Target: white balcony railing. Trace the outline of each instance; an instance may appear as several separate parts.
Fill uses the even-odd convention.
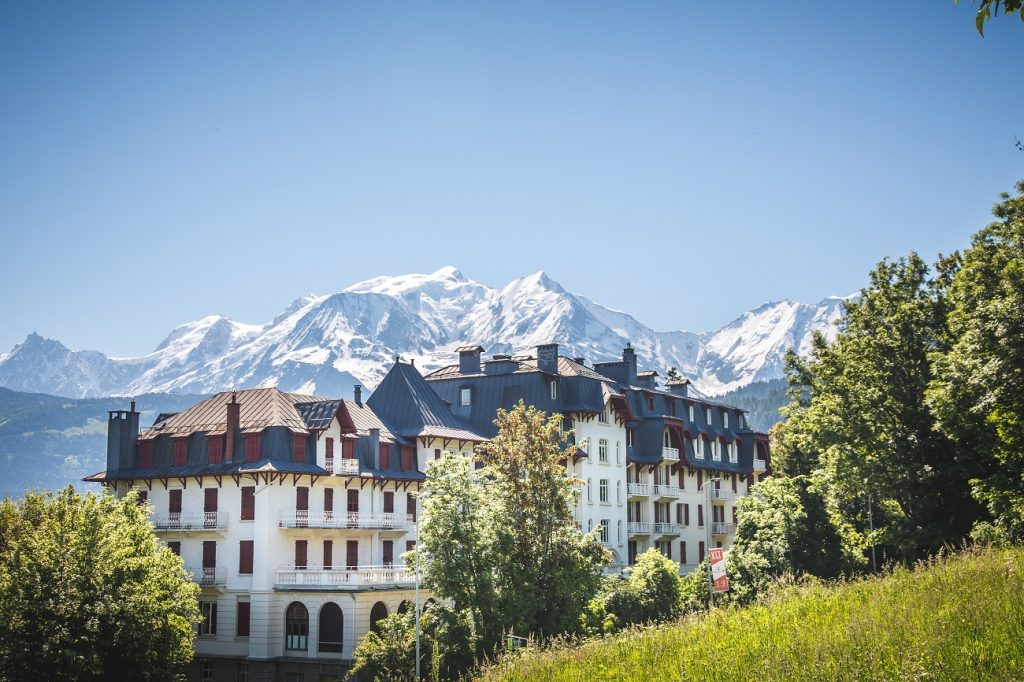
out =
[[[357,475],[359,472],[359,460],[354,458],[325,458],[324,468],[332,474],[339,475]]]
[[[679,450],[680,449],[667,447],[663,447],[663,454],[662,456],[664,460],[679,461],[680,457]]]
[[[280,586],[313,586],[329,588],[340,588],[381,585],[410,584],[415,583],[415,575],[411,568],[403,565],[383,566],[361,566],[353,569],[343,565],[326,568],[315,566],[304,568],[297,568],[293,566],[285,566],[276,571],[275,583]]]
[[[208,531],[225,529],[227,525],[227,512],[202,512],[200,513],[173,513],[154,515],[151,519],[156,531]]]
[[[766,460],[757,458],[753,458],[753,469],[759,471],[765,471],[767,467]]]
[[[339,529],[350,528],[396,530],[412,530],[415,526],[415,515],[402,513],[336,512],[296,510],[281,512],[279,526],[283,528],[316,528]]]
[[[678,535],[680,531],[678,527],[675,523],[662,523],[656,522],[654,525],[654,534],[659,535]]]
[[[729,489],[723,488],[716,488],[712,487],[710,490],[710,497],[714,500],[728,501],[736,499],[736,493]]]
[[[678,497],[679,493],[679,487],[672,485],[654,484],[654,497]]]
[[[649,484],[643,483],[627,482],[627,496],[650,496],[650,488]]]
[[[735,534],[736,525],[732,523],[718,522],[712,522],[712,535],[731,535]]]
[[[202,586],[224,585],[226,581],[226,571],[224,567],[203,567],[196,569],[191,569],[190,572],[195,582]]]
[[[643,534],[641,535],[646,535],[650,534],[651,528],[651,524],[648,522],[628,521],[628,533],[634,535]]]

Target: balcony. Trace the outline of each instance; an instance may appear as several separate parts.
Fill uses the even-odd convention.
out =
[[[415,528],[415,515],[379,512],[375,513],[363,512],[332,512],[296,510],[281,513],[279,523],[280,528],[359,529],[408,531]]]
[[[359,475],[359,460],[354,458],[332,458],[325,458],[324,468],[333,475]]]
[[[765,471],[767,468],[766,460],[757,458],[753,458],[753,469],[756,471]]]
[[[366,586],[399,585],[410,585],[415,583],[415,575],[411,568],[403,565],[391,566],[362,566],[351,569],[345,566],[297,568],[293,566],[282,567],[276,571],[275,586],[280,589],[299,589],[303,588],[332,589],[360,588]]]
[[[710,488],[710,496],[712,500],[721,501],[725,501],[736,500],[737,494],[729,489],[717,488]]]
[[[736,525],[737,524],[721,522],[712,522],[712,535],[735,535]]]
[[[190,514],[176,513],[171,513],[160,515],[154,515],[151,520],[156,531],[218,531],[226,528],[228,519],[227,512],[203,512]]]
[[[659,523],[657,521],[654,525],[654,535],[679,535],[680,532],[678,526],[674,523]]]
[[[664,460],[673,461],[679,461],[680,457],[679,450],[680,449],[667,447],[663,447],[663,452],[662,456]]]
[[[668,485],[654,484],[654,495],[656,498],[673,497],[678,497],[679,493],[679,487],[672,485]]]
[[[205,567],[197,569],[190,569],[193,581],[202,586],[213,586],[224,585],[226,582],[226,571],[224,567]]]
[[[648,497],[650,494],[650,485],[645,483],[627,482],[627,496],[632,497]]]
[[[629,521],[628,524],[628,533],[631,535],[649,535],[651,531],[651,525],[649,522]]]

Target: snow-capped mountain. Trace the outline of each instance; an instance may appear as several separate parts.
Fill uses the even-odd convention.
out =
[[[0,387],[75,397],[139,394],[149,392],[209,393],[226,389],[276,385],[284,390],[325,395],[348,395],[354,383],[375,387],[398,354],[426,370],[454,362],[456,346],[480,343],[490,353],[525,353],[540,343],[559,342],[562,353],[594,362],[618,359],[627,340],[635,347],[643,367],[663,371],[674,365],[705,393],[718,394],[758,381],[781,377],[783,357],[789,347],[805,352],[815,329],[833,338],[836,319],[843,315],[842,298],[829,298],[815,305],[785,301],[765,304],[714,332],[655,331],[624,312],[612,310],[566,290],[541,271],[514,281],[497,290],[467,279],[455,268],[447,267],[430,274],[379,277],[357,283],[333,295],[300,297],[278,316],[263,325],[244,324],[216,315],[178,326],[151,354],[132,358],[112,358],[95,351],[71,351],[58,342],[32,334],[0,360]]]

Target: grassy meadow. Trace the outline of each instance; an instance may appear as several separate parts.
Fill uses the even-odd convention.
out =
[[[602,639],[522,652],[481,673],[484,682],[533,680],[584,682],[606,680],[875,680],[1024,680],[1024,548],[1007,550],[979,549],[939,558],[911,569],[897,568],[881,576],[834,585],[803,585],[784,588],[767,601],[748,608],[724,609],[669,625],[632,630]]]

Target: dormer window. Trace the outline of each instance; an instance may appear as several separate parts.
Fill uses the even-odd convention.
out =
[[[723,411],[724,428],[729,428],[729,413],[728,411]]]
[[[694,406],[691,402],[688,406],[688,412],[689,420],[691,423],[695,421]]]
[[[608,418],[608,409],[603,409],[598,415],[598,421],[601,423],[608,423],[609,419]]]
[[[462,388],[460,392],[460,406],[471,406],[471,388]]]
[[[706,423],[709,425],[713,424],[712,423],[712,410],[710,407],[706,407]]]

